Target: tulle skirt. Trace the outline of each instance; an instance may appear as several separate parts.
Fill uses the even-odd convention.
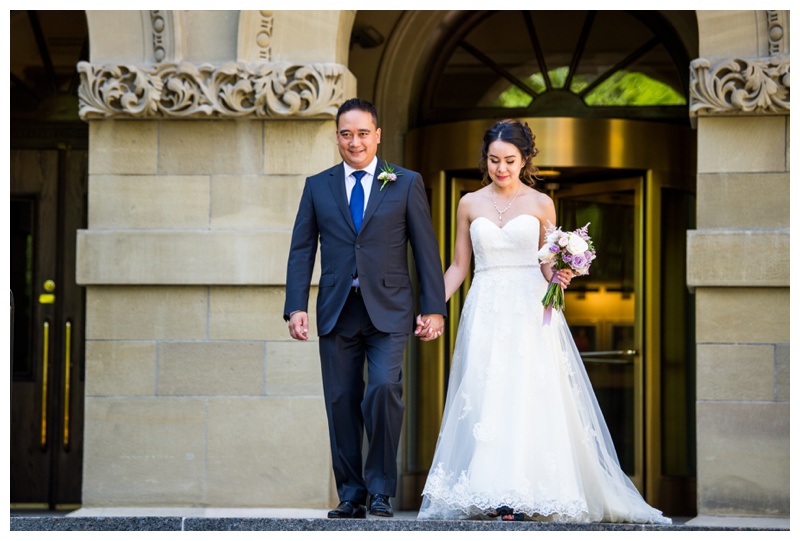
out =
[[[562,314],[554,311],[549,324],[543,324],[543,308],[540,302],[548,285],[537,266],[491,268],[476,273],[461,315],[442,424],[430,472],[424,490],[419,519],[450,519],[483,518],[500,506],[509,506],[529,519],[576,522],[603,522],[670,523],[660,512],[647,504],[619,465],[615,449],[578,352]]]

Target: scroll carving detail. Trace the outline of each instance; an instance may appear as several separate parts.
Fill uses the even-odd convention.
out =
[[[790,105],[790,64],[788,56],[752,59],[727,59],[712,65],[709,60],[702,58],[691,61],[690,101],[690,114],[697,115],[770,114],[788,114]]]
[[[238,118],[251,116],[256,118],[313,117],[332,117],[344,99],[346,67],[338,64],[311,64],[307,65],[231,63],[219,66],[208,64],[164,63],[151,67],[132,65],[96,65],[81,61],[78,66],[81,82],[79,89],[80,115],[83,120],[118,117],[139,118],[175,117],[184,118]]]

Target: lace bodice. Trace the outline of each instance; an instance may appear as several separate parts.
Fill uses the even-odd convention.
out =
[[[477,217],[470,225],[470,230],[475,260],[475,272],[477,273],[494,268],[525,267],[539,267],[537,255],[538,250],[540,221],[532,215],[523,214],[511,219],[501,228],[485,217]]]

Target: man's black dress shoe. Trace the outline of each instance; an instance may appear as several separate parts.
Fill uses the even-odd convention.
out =
[[[336,509],[329,511],[328,518],[366,518],[366,506],[350,501],[342,501]]]
[[[372,495],[369,513],[372,515],[386,517],[393,517],[393,510],[391,505],[389,502],[389,497],[381,494]]]

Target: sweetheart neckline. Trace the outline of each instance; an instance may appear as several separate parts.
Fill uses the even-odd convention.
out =
[[[478,216],[471,222],[470,227],[477,221],[482,218],[498,229],[502,230],[512,222],[518,218],[525,216],[532,218],[540,223],[539,219],[533,215],[527,214],[520,214],[507,221],[505,225],[501,226],[497,225],[494,221],[487,217],[483,216]]]

